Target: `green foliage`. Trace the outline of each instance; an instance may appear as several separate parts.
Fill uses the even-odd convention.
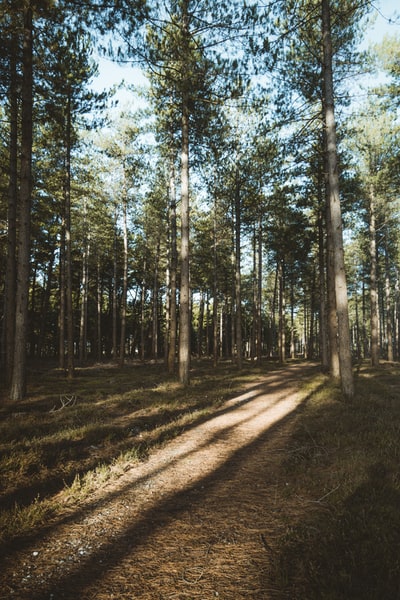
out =
[[[389,81],[375,90],[377,93],[385,99],[388,106],[394,108],[399,106],[400,69],[400,40],[399,36],[385,36],[380,45],[376,45],[374,49],[377,61],[389,77]]]

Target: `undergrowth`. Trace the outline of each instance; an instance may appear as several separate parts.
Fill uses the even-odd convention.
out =
[[[316,375],[303,386],[303,397],[307,398],[295,419],[295,425],[274,487],[277,491],[276,538],[265,573],[261,573],[265,586],[276,600],[400,600],[400,388],[400,366],[385,365],[379,369],[360,368],[356,381],[356,395],[352,403],[342,402],[340,390],[321,374]],[[0,545],[34,534],[43,524],[59,518],[64,509],[83,501],[94,491],[111,483],[155,448],[204,420],[228,398],[242,391],[245,385],[254,385],[267,368],[247,368],[237,374],[229,363],[212,370],[208,363],[200,363],[193,372],[191,387],[181,387],[157,365],[128,366],[123,369],[99,366],[79,371],[74,381],[68,383],[58,371],[42,372],[31,378],[30,394],[26,402],[2,407],[0,413]],[[62,397],[77,397],[73,405],[62,408]]]
[[[297,423],[283,467],[282,476],[287,483],[285,488],[286,506],[284,531],[275,557],[273,578],[279,592],[277,597],[301,600],[398,600],[400,595],[400,406],[399,367],[388,366],[375,370],[365,367],[361,369],[356,382],[356,394],[353,403],[342,403],[340,391],[327,380],[309,399]]]
[[[31,373],[28,400],[15,405],[3,404],[0,412],[0,545],[19,537],[28,535],[52,517],[56,518],[66,506],[83,501],[93,492],[119,477],[136,462],[144,459],[150,451],[204,419],[226,399],[256,379],[261,370],[253,367],[234,373],[231,364],[222,364],[215,370],[204,360],[193,369],[191,386],[182,387],[158,365],[128,364],[122,369],[109,365],[96,365],[90,368],[77,369],[75,378],[71,381],[66,380],[63,373],[56,369]]]

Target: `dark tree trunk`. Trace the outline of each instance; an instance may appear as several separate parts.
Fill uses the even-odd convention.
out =
[[[33,100],[33,36],[32,9],[29,5],[24,11],[24,25],[22,99],[21,128],[22,132],[21,143],[19,222],[16,292],[15,303],[16,308],[15,317],[15,339],[13,359],[13,366],[10,391],[10,401],[16,401],[22,400],[26,393],[27,377],[26,360],[27,362],[26,350],[28,326],[28,304],[30,269],[30,229],[32,182],[32,143],[33,139],[32,122]]]
[[[243,366],[242,330],[242,307],[241,272],[241,209],[240,186],[238,167],[236,164],[235,175],[235,310],[236,360],[238,369],[241,370]]]
[[[167,359],[168,371],[170,374],[174,373],[176,357],[177,321],[177,304],[176,300],[177,282],[177,226],[176,203],[175,167],[173,153],[170,158],[169,196],[170,205],[169,208],[169,231],[170,235],[169,246],[170,259],[169,264],[169,308],[168,331],[168,350]]]
[[[371,333],[371,364],[375,367],[379,365],[379,356],[380,352],[379,341],[379,312],[378,297],[377,274],[377,261],[376,238],[375,193],[372,184],[369,191],[369,239],[370,261],[370,311]]]
[[[5,383],[10,385],[13,367],[15,330],[15,308],[16,286],[16,246],[17,242],[16,231],[18,182],[17,170],[18,166],[18,87],[17,64],[17,49],[18,45],[17,34],[13,32],[10,53],[10,82],[9,93],[10,111],[9,170],[8,202],[7,213],[7,255],[4,302],[4,323],[2,345],[2,362]]]
[[[218,264],[217,249],[218,240],[217,231],[217,212],[216,201],[214,201],[213,231],[213,303],[213,310],[212,314],[213,330],[213,347],[212,351],[213,355],[213,366],[216,367],[218,363],[219,351],[218,326],[218,277],[217,268]],[[222,323],[221,325],[221,335],[222,333]],[[221,322],[222,320],[222,314],[221,316]]]
[[[325,269],[327,253],[324,246],[323,227],[323,215],[322,210],[319,210],[318,219],[319,245],[319,284],[320,306],[319,326],[320,340],[320,350],[322,367],[324,371],[329,371],[329,358],[327,322],[326,281],[326,267]]]
[[[66,267],[65,271],[66,279],[66,317],[67,347],[67,374],[69,379],[74,378],[74,332],[73,309],[72,272],[72,248],[71,225],[71,136],[72,132],[71,113],[71,99],[69,95],[67,99],[66,118],[66,137],[65,176],[64,191],[66,212],[65,213],[66,253]]]
[[[121,317],[120,334],[119,357],[119,363],[122,368],[125,361],[125,347],[126,329],[127,307],[128,279],[128,234],[127,211],[127,189],[124,190],[123,209],[122,207],[123,215],[123,275],[121,303]]]
[[[334,110],[333,75],[332,70],[332,48],[330,14],[330,0],[322,0],[323,68],[324,115],[326,138],[326,150],[328,173],[328,191],[330,220],[333,255],[333,271],[335,286],[336,310],[338,326],[339,359],[340,367],[340,376],[344,398],[351,399],[354,394],[354,385],[352,365],[350,333],[349,325],[347,287],[344,258],[341,209],[340,205],[337,154],[336,129]]]
[[[183,100],[182,123],[182,142],[181,165],[181,278],[180,295],[179,348],[179,379],[182,384],[188,385],[190,378],[190,288],[189,265],[189,119],[188,98],[184,96]]]
[[[278,349],[279,361],[282,365],[286,360],[286,355],[285,348],[286,344],[285,327],[285,273],[284,264],[283,260],[279,259],[278,264],[278,281],[279,299],[278,332]]]

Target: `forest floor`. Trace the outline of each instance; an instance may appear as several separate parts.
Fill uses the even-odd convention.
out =
[[[173,600],[243,600],[330,598],[395,600],[400,598],[398,546],[400,518],[391,523],[392,538],[379,540],[389,546],[379,554],[385,565],[377,567],[373,580],[367,581],[369,592],[362,591],[360,582],[376,564],[371,562],[379,531],[370,542],[372,546],[360,565],[355,555],[364,534],[363,525],[348,518],[374,489],[380,507],[374,519],[393,518],[388,508],[398,512],[398,475],[374,463],[369,474],[363,473],[350,484],[336,460],[342,447],[341,440],[321,445],[310,425],[303,423],[308,404],[326,384],[316,365],[294,364],[258,374],[238,393],[220,403],[204,417],[184,427],[179,435],[152,449],[145,458],[134,463],[78,501],[67,503],[31,533],[6,543],[0,567],[0,598],[23,600],[107,600],[112,599]],[[334,421],[344,405],[335,397],[324,407]],[[343,565],[349,558],[336,556],[346,544],[354,565],[343,575]],[[325,561],[330,559],[320,537],[327,537],[327,545],[334,547],[334,564],[327,568]],[[339,488],[348,488],[339,511],[334,507]],[[321,407],[318,400],[311,410],[314,421]],[[331,578],[339,581],[338,590],[329,592]],[[301,555],[310,553],[310,544],[314,555],[303,560]],[[397,447],[392,449],[396,462],[399,456]],[[356,500],[343,510],[350,497]],[[294,529],[303,532],[292,539]],[[362,518],[368,520],[368,509]]]

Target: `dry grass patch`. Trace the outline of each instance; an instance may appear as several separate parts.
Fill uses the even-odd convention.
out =
[[[281,475],[286,481],[286,530],[280,541],[276,556],[273,578],[280,592],[276,597],[303,600],[376,600],[400,598],[400,557],[398,551],[400,544],[400,405],[400,366],[383,367],[377,370],[363,367],[358,375],[355,400],[349,405],[340,401],[340,391],[328,382],[311,397],[293,435]]]
[[[193,426],[216,408],[229,396],[257,377],[259,370],[251,368],[240,373],[232,373],[232,364],[223,364],[215,371],[208,363],[202,362],[193,370],[191,387],[185,389],[166,373],[161,365],[144,365],[128,364],[122,369],[109,365],[78,369],[74,381],[68,381],[58,369],[36,371],[31,374],[28,399],[17,405],[3,405],[1,410],[0,435],[0,544],[33,531],[51,515],[59,512],[64,505],[79,502],[104,483],[118,477],[137,461],[143,459],[150,450],[177,436],[183,429]]]

